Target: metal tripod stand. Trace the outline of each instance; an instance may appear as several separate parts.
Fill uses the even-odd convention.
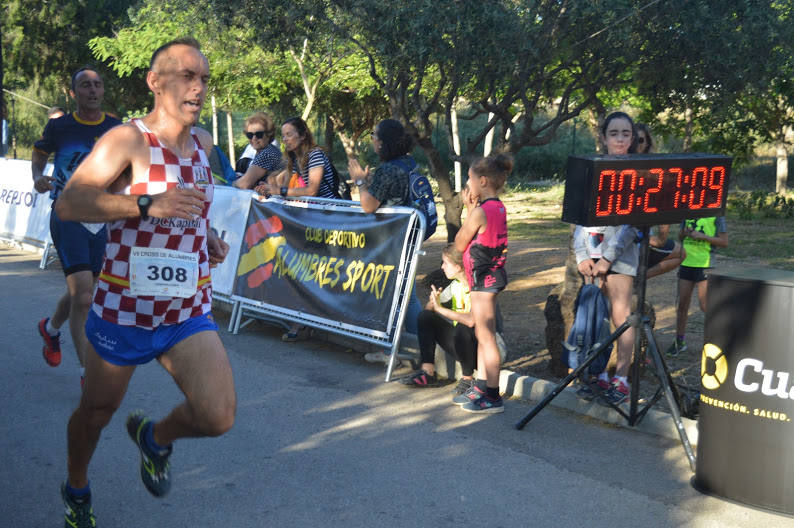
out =
[[[670,408],[671,414],[692,470],[695,471],[695,454],[689,441],[681,418],[680,407],[680,397],[672,381],[668,368],[656,342],[649,320],[645,315],[644,310],[646,289],[647,261],[649,250],[649,236],[650,226],[643,226],[637,279],[637,309],[609,337],[609,339],[593,348],[582,363],[570,373],[521,420],[514,426],[520,430],[570,384],[574,379],[579,378],[602,351],[618,339],[624,332],[633,327],[635,331],[634,342],[634,360],[630,371],[631,387],[628,414],[621,408],[605,399],[601,391],[594,389],[596,395],[608,404],[627,420],[628,424],[632,426],[637,425],[651,407],[664,394]],[[659,382],[659,386],[653,396],[640,409],[638,403],[639,398],[640,366],[646,361],[641,346],[643,334],[647,341],[647,348],[653,363],[654,373]]]

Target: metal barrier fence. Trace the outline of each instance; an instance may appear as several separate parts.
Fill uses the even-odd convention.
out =
[[[232,317],[230,323],[230,332],[236,334],[253,318],[277,322],[290,321],[376,345],[382,346],[390,350],[390,361],[388,365],[385,380],[390,381],[399,348],[400,333],[414,283],[417,263],[425,230],[425,221],[415,208],[407,207],[385,207],[378,209],[377,214],[396,215],[406,215],[410,217],[408,227],[405,231],[399,263],[396,270],[396,285],[391,302],[388,322],[386,331],[324,318],[316,315],[271,304],[233,294],[225,301],[232,303]],[[309,197],[284,199],[284,204],[288,206],[317,209],[325,211],[358,211],[365,215],[358,202]]]

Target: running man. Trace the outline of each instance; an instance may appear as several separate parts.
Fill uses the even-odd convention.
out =
[[[84,357],[88,344],[85,335],[84,328],[96,279],[101,269],[107,234],[104,224],[83,224],[60,219],[53,208],[50,217],[50,232],[66,278],[67,291],[59,300],[51,317],[46,317],[39,322],[38,330],[44,341],[43,352],[44,359],[49,366],[56,367],[61,363],[60,328],[68,318],[70,324],[69,328],[81,368],[81,387],[84,380]],[[69,93],[76,103],[76,111],[59,118],[51,118],[45,127],[42,137],[34,143],[31,166],[35,190],[41,193],[48,191],[55,204],[67,182],[81,161],[88,155],[97,139],[110,129],[120,124],[119,120],[105,114],[101,109],[104,92],[103,80],[97,72],[89,68],[82,68],[73,74]],[[43,175],[49,155],[54,152],[54,178]]]
[[[193,38],[185,38],[167,43],[154,52],[145,81],[155,97],[152,113],[115,128],[102,137],[71,179],[58,202],[56,211],[63,219],[110,223],[105,259],[86,324],[89,346],[86,356],[86,380],[80,403],[68,423],[68,479],[61,487],[68,527],[95,527],[87,469],[102,430],[119,407],[136,366],[156,358],[181,389],[186,399],[157,423],[140,412],[130,414],[125,427],[141,454],[140,473],[145,486],[154,496],[163,497],[170,489],[169,455],[177,438],[219,436],[232,428],[237,404],[231,368],[211,313],[210,267],[224,260],[229,247],[211,231],[207,217],[214,187],[207,156],[213,145],[209,132],[194,127],[206,96],[210,65]]]

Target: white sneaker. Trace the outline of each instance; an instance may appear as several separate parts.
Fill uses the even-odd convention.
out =
[[[364,357],[365,361],[372,363],[379,363],[388,364],[391,356],[387,354],[382,351],[366,353]],[[394,366],[400,366],[401,362],[398,358]]]

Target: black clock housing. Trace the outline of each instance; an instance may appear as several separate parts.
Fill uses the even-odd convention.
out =
[[[696,153],[681,154],[651,154],[571,156],[568,161],[562,220],[570,223],[588,226],[629,224],[639,226],[675,223],[685,219],[725,215],[732,160],[730,156]]]

